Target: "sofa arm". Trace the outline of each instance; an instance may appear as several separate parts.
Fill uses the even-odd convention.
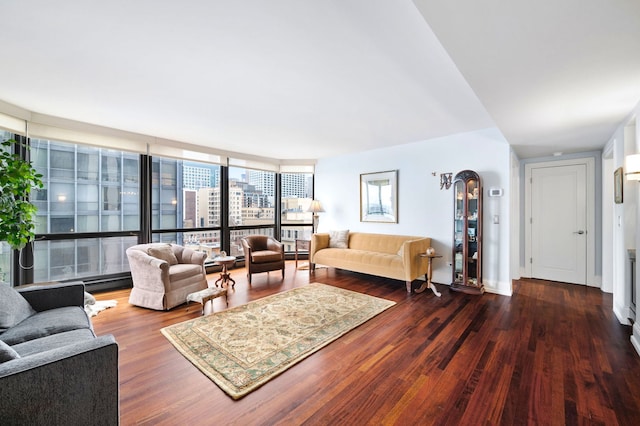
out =
[[[67,424],[119,424],[118,347],[113,335],[106,335],[59,348],[5,362],[0,365],[0,424],[28,424],[32,425]]]
[[[425,257],[421,257],[420,254],[426,253],[426,249],[431,246],[431,238],[426,237],[412,240],[405,241],[402,246],[402,253],[405,276],[405,281],[412,281],[422,275],[426,274],[428,266],[428,259]]]
[[[18,287],[16,288],[25,299],[29,302],[33,309],[39,312],[62,307],[73,306],[84,307],[84,295],[85,287],[83,282],[71,282],[69,283],[61,283],[41,285],[32,285],[22,288]]]
[[[314,256],[316,252],[322,249],[329,247],[330,237],[329,233],[315,233],[317,234],[312,234],[311,239],[309,254],[309,259],[311,263],[314,263]]]

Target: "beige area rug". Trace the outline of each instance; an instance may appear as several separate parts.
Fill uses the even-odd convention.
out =
[[[395,302],[318,283],[312,284],[273,295],[230,309],[163,328],[161,332],[184,356],[234,399],[239,399],[326,345],[392,306]]]

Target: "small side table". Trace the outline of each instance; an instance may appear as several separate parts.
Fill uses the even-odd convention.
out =
[[[233,265],[236,260],[236,256],[225,256],[223,257],[217,257],[213,259],[215,264],[223,266],[222,268],[219,279],[215,281],[215,285],[217,288],[219,281],[221,286],[228,285],[231,281],[233,289],[235,285],[235,280],[232,279],[228,271],[228,266]]]
[[[418,255],[421,257],[425,257],[428,259],[428,263],[427,272],[425,276],[425,283],[423,283],[421,287],[415,290],[416,293],[421,293],[426,290],[427,287],[430,288],[437,297],[441,297],[441,294],[434,285],[431,280],[432,278],[432,265],[433,259],[443,257],[441,255],[422,253]]]
[[[187,301],[187,312],[189,308],[189,302],[196,302],[202,304],[202,310],[203,316],[205,311],[205,306],[207,302],[214,299],[218,297],[224,296],[228,307],[228,300],[226,300],[227,293],[227,289],[214,287],[213,288],[209,287],[200,291],[188,294],[186,299]],[[213,305],[212,307],[212,313],[213,311]]]
[[[309,252],[310,248],[310,246],[311,240],[297,239],[295,241],[295,263],[296,269],[298,266],[298,257],[299,251],[305,251]]]

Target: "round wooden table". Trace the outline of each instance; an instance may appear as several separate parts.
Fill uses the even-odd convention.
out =
[[[444,256],[440,255],[423,253],[420,253],[419,256],[422,257],[426,257],[428,260],[428,265],[427,272],[425,276],[425,283],[423,283],[421,287],[415,290],[416,293],[420,293],[426,290],[428,286],[438,298],[442,295],[431,281],[432,275],[432,262],[434,258],[440,258]]]
[[[235,281],[230,277],[228,270],[228,266],[233,265],[236,260],[236,256],[225,256],[223,257],[217,257],[213,259],[215,264],[222,266],[221,274],[219,279],[215,281],[215,285],[217,288],[219,281],[221,286],[228,285],[231,281],[233,289],[235,285]]]

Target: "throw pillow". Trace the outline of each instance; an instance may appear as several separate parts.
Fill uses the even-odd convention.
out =
[[[173,252],[171,245],[167,244],[168,245],[151,247],[148,250],[148,254],[153,257],[166,261],[171,265],[179,264],[177,258]]]
[[[348,248],[348,244],[349,230],[341,230],[337,231],[329,231],[329,248]]]
[[[22,295],[12,287],[7,284],[0,284],[0,333],[16,325],[25,319],[35,314],[36,312]]]
[[[0,340],[0,363],[5,363],[3,362],[9,361],[13,359],[20,358],[19,354],[10,346],[5,343],[4,341]]]

